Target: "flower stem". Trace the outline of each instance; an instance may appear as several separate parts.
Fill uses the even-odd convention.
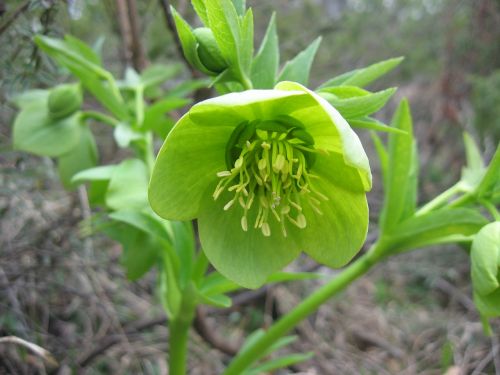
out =
[[[222,375],[236,375],[240,374],[263,355],[276,341],[317,309],[330,298],[340,292],[358,278],[367,272],[374,265],[384,257],[385,251],[380,243],[373,246],[370,250],[342,271],[339,275],[328,282],[307,298],[298,305],[274,324],[270,328],[263,336],[258,339],[250,346],[238,355],[230,364]]]
[[[93,119],[100,122],[113,126],[117,126],[119,124],[119,120],[116,119],[112,117],[96,111],[86,111],[82,112],[82,119],[84,120],[89,119]]]
[[[459,183],[457,183],[451,187],[443,192],[432,200],[419,209],[416,215],[422,215],[434,210],[445,204],[456,194],[460,191],[460,187]]]
[[[190,285],[186,287],[182,296],[181,306],[179,312],[169,321],[169,359],[168,357],[169,371],[169,375],[186,375],[187,371],[187,360],[189,331],[195,316],[196,302],[196,297],[191,286]]]

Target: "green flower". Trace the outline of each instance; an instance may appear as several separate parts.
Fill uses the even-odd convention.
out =
[[[368,159],[359,139],[339,113],[322,98],[297,83],[281,82],[272,90],[253,90],[221,96],[195,105],[173,128],[159,153],[150,182],[149,197],[153,209],[162,217],[173,220],[198,219],[201,244],[208,259],[220,273],[243,286],[253,288],[263,284],[268,276],[288,264],[303,251],[320,263],[333,267],[343,266],[357,253],[365,240],[368,222],[366,191],[371,188],[371,175]]]

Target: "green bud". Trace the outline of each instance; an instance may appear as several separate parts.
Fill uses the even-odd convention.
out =
[[[56,120],[62,119],[68,117],[80,109],[83,99],[81,90],[79,84],[66,84],[55,87],[51,90],[48,99],[48,106],[50,117]]]
[[[225,60],[222,55],[218,45],[212,31],[208,28],[203,27],[192,30],[196,39],[199,44],[197,49],[199,58],[203,65],[210,71],[218,74],[222,72],[227,68],[227,64]]]

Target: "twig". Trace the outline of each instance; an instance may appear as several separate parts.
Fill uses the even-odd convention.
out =
[[[132,59],[132,63],[135,69],[140,72],[142,70],[146,67],[147,63],[143,47],[140,40],[140,36],[138,20],[139,19],[135,0],[126,0],[127,6],[130,29],[130,43],[129,47],[131,54]]]
[[[49,351],[35,344],[15,336],[6,336],[0,338],[0,344],[5,343],[9,344],[14,344],[22,346],[28,349],[35,354],[40,357],[51,367],[55,368],[59,367],[59,364]]]
[[[230,344],[217,336],[213,327],[209,327],[206,321],[205,311],[203,307],[199,307],[196,312],[196,315],[194,323],[194,327],[197,333],[208,343],[216,349],[228,355],[233,356],[237,354],[238,348]]]
[[[30,2],[31,1],[27,0],[20,5],[11,13],[5,16],[5,20],[0,26],[0,35],[7,30],[14,21],[24,12],[29,8]]]

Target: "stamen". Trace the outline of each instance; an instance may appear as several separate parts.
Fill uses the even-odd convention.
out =
[[[226,164],[228,169],[216,173],[219,180],[212,197],[216,200],[225,192],[234,196],[224,205],[223,210],[242,209],[241,227],[244,232],[248,231],[248,213],[255,201],[257,206],[254,228],[259,229],[265,237],[271,236],[270,220],[275,220],[279,225],[283,236],[287,238],[287,226],[291,224],[303,230],[308,224],[301,204],[307,204],[315,214],[322,215],[320,208],[321,202],[329,199],[314,187],[311,181],[320,178],[309,172],[320,152],[314,148],[314,140],[300,122],[288,116],[281,119],[261,122],[257,121],[243,123],[235,129],[226,148]]]

